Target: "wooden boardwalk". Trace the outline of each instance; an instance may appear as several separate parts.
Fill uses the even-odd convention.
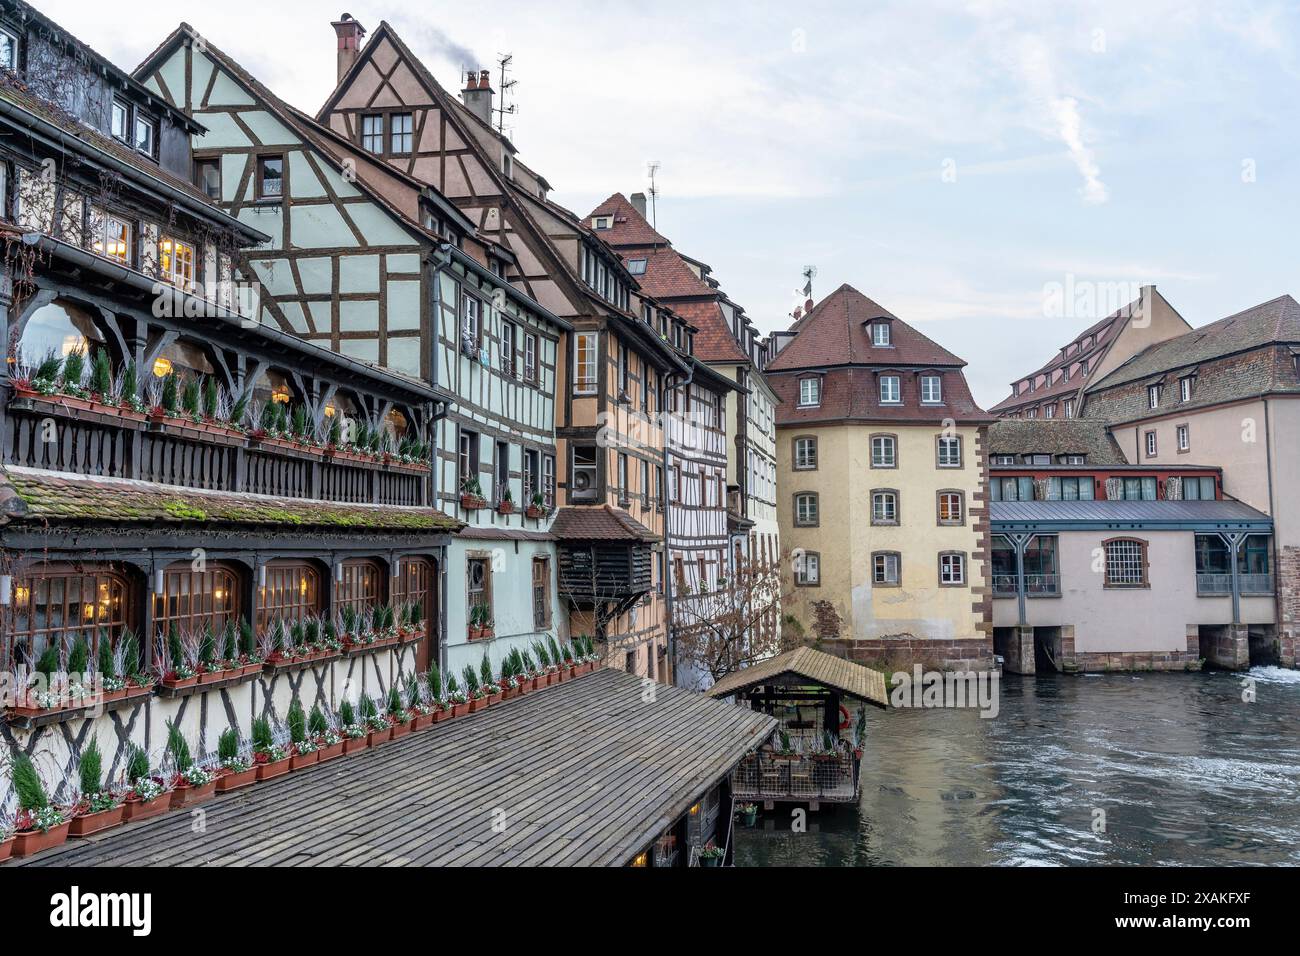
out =
[[[773,718],[685,691],[654,684],[655,701],[645,703],[642,679],[606,669],[331,763],[203,803],[202,832],[194,832],[196,817],[183,810],[87,839],[13,865],[61,866],[618,865],[625,864],[776,729]]]

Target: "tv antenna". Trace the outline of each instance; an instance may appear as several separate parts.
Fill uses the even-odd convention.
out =
[[[519,81],[512,79],[507,79],[507,74],[511,68],[513,57],[511,53],[498,54],[500,105],[492,110],[497,114],[497,131],[499,135],[506,136],[505,116],[510,115],[516,115],[518,111],[517,105],[513,103],[507,106],[507,97]]]
[[[805,281],[802,292],[806,299],[812,299],[813,280],[817,275],[818,271],[816,265],[808,265],[803,268],[802,274]]]
[[[657,200],[659,193],[656,180],[657,174],[661,167],[661,162],[656,160],[648,161],[647,170],[649,181],[648,191],[651,203],[652,221],[652,228],[657,229]]]

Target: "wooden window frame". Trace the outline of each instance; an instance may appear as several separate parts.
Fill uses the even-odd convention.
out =
[[[820,573],[820,552],[816,551],[801,550],[793,557],[794,565],[794,582],[796,587],[816,588],[821,586]],[[813,561],[816,570],[815,577],[810,580],[808,573],[809,568],[808,561],[809,557]]]
[[[965,526],[967,514],[966,509],[965,492],[959,489],[940,489],[936,494],[936,520],[938,526]],[[957,501],[956,506],[960,513],[959,518],[944,518],[944,497],[955,497]]]
[[[869,435],[868,442],[870,469],[896,470],[899,466],[899,460],[898,435],[893,433],[876,433]],[[888,464],[876,464],[875,443],[877,439],[888,439],[892,450],[892,462]]]
[[[360,147],[367,152],[377,156],[385,155],[385,150],[387,143],[386,135],[387,127],[385,113],[364,113],[359,116],[357,127]],[[377,133],[373,129],[368,133],[366,129],[367,121],[377,120],[379,125]],[[372,140],[377,136],[380,149],[375,149],[366,144],[368,140]]]
[[[404,555],[397,560],[397,573],[393,581],[393,604],[398,605],[419,603],[421,607],[421,622],[427,633],[431,633],[430,622],[434,612],[434,601],[436,597],[438,584],[435,562],[429,557],[422,555]]]
[[[153,627],[154,635],[167,633],[174,623],[180,631],[210,623],[218,633],[228,621],[239,621],[242,609],[243,574],[236,565],[209,560],[204,571],[194,571],[189,562],[177,562],[163,569],[163,592],[152,596],[154,603]],[[194,601],[197,596],[201,606],[210,603],[212,607],[194,612]],[[183,598],[188,606],[184,614],[179,609]],[[218,611],[217,602],[222,601],[224,606]],[[178,585],[173,594],[173,581]],[[176,610],[172,613],[173,599]]]
[[[936,468],[948,470],[960,470],[964,468],[964,443],[961,435],[936,435],[935,454]],[[946,442],[956,442],[956,462],[944,462],[943,450]]]
[[[278,203],[283,202],[287,192],[287,164],[283,153],[268,153],[255,156],[255,200],[260,203]],[[266,177],[266,163],[278,160],[280,164],[280,174],[279,178],[280,190],[278,194],[268,194],[265,189]]]
[[[523,380],[530,385],[537,385],[539,380],[538,370],[539,340],[537,333],[525,331],[523,338]]]
[[[1175,425],[1175,445],[1177,454],[1189,454],[1191,449],[1190,436],[1190,424],[1186,422]]]
[[[937,557],[938,586],[942,588],[967,588],[969,579],[968,568],[968,553],[961,551],[949,550],[940,552]],[[960,575],[960,580],[944,581],[945,561],[950,562],[955,559],[959,561]]]
[[[598,331],[581,331],[574,334],[573,371],[573,395],[581,397],[597,396],[599,389],[600,336]],[[584,375],[584,369],[590,370]]]
[[[277,559],[264,564],[267,586],[259,586],[256,591],[256,619],[258,632],[262,631],[275,621],[282,620],[289,626],[310,616],[324,613],[321,571],[311,562],[288,559]],[[288,595],[296,600],[278,599],[276,595]]]
[[[465,575],[465,607],[467,619],[474,606],[479,603],[487,604],[489,610],[489,620],[495,620],[493,605],[493,571],[491,553],[472,551],[466,554]],[[476,566],[481,566],[483,571],[482,578],[482,588],[478,590],[473,589],[474,574],[471,569]],[[475,601],[475,595],[479,595],[479,600]]]
[[[17,662],[16,647],[23,641],[25,663],[33,667],[41,654],[36,647],[37,638],[42,640],[42,649],[58,636],[64,659],[79,635],[85,637],[89,652],[89,666],[94,671],[101,629],[107,631],[114,645],[125,628],[138,629],[138,587],[125,567],[104,563],[43,562],[30,565],[13,575],[11,606],[3,609],[3,639],[0,645],[0,666],[10,671]],[[107,589],[110,607],[107,619],[97,610],[91,623],[86,624],[84,614],[77,613],[78,624],[51,626],[48,611],[44,626],[35,627],[32,611],[43,581],[47,595],[52,581],[63,581],[60,621],[66,622],[68,617],[68,581],[79,579],[79,588],[83,594],[88,582],[95,596]],[[16,625],[24,607],[28,625],[20,631]],[[112,609],[115,587],[118,591],[116,613]],[[148,654],[143,641],[140,654]],[[83,609],[88,605],[82,600],[77,605]]]
[[[884,405],[895,406],[903,404],[902,389],[902,376],[895,374],[879,375],[878,388],[879,404]],[[896,397],[887,399],[885,385],[889,382],[893,383]]]
[[[548,630],[552,626],[550,558],[546,556],[534,556],[531,563],[531,592],[533,607],[533,626],[536,631]],[[542,613],[539,617],[539,607]]]
[[[334,581],[334,611],[336,615],[346,606],[351,606],[360,611],[386,604],[384,569],[380,562],[372,558],[351,558],[340,563],[341,571]]]
[[[921,375],[919,384],[921,404],[929,406],[943,405],[943,395],[942,376],[937,374]],[[925,398],[926,392],[926,386],[927,382],[933,382],[936,390],[936,397],[929,399]]]
[[[1144,457],[1150,459],[1158,457],[1158,432],[1153,429],[1144,432],[1143,437],[1143,447]]]
[[[481,463],[481,438],[479,433],[463,428],[458,428],[457,443],[457,480],[456,495],[461,494],[469,477],[479,478]]]
[[[820,407],[822,403],[822,376],[805,376],[799,379],[799,391],[797,407],[802,408],[813,408]],[[810,401],[804,401],[804,384],[809,384],[815,393],[814,400]]]
[[[872,588],[901,588],[902,570],[902,557],[901,552],[889,550],[880,550],[871,553],[870,573]],[[877,560],[881,558],[891,558],[895,561],[895,581],[877,579]]]
[[[820,527],[820,509],[819,494],[811,491],[798,491],[792,496],[793,504],[793,522],[795,527],[804,528],[811,528]],[[812,520],[800,519],[800,498],[811,498],[813,515]]]
[[[1119,536],[1103,540],[1102,545],[1104,562],[1103,579],[1103,588],[1109,590],[1138,590],[1150,588],[1149,567],[1149,541],[1131,536]],[[1137,546],[1141,573],[1140,582],[1116,582],[1112,580],[1112,564],[1111,545],[1132,544]]]
[[[901,496],[899,490],[890,488],[878,488],[871,491],[869,496],[870,522],[871,526],[899,526],[901,522]],[[887,502],[892,498],[893,514],[892,518],[881,517],[877,516],[876,500],[878,496]]]
[[[395,111],[387,114],[386,135],[385,141],[387,149],[386,156],[401,157],[409,156],[414,152],[415,142],[415,133],[414,114],[409,111]],[[404,118],[409,126],[406,132],[399,134],[395,120],[400,118]],[[405,149],[396,148],[398,136],[405,136],[409,142],[409,148]]]
[[[792,438],[791,452],[792,456],[792,469],[796,471],[818,471],[818,441],[816,436],[803,435]],[[811,464],[800,464],[801,460],[799,450],[801,442],[811,442]]]

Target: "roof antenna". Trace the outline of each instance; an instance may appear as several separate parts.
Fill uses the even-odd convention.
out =
[[[656,181],[657,174],[662,165],[660,161],[656,160],[648,161],[647,170],[650,183],[648,191],[651,202],[652,222],[652,227],[657,232],[657,199],[659,192]]]
[[[813,284],[813,280],[817,275],[818,271],[816,265],[808,265],[804,267],[802,274],[805,279],[805,283],[802,292],[806,300],[812,301]]]
[[[516,115],[519,107],[515,104],[506,105],[507,97],[519,81],[513,79],[507,80],[506,76],[510,69],[514,57],[510,52],[498,55],[498,64],[500,72],[500,106],[493,109],[497,116],[497,131],[499,135],[505,137],[505,115]]]

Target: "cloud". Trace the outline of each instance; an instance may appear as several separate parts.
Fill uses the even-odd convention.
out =
[[[1078,102],[1072,97],[1052,99],[1051,108],[1059,124],[1060,134],[1068,148],[1072,159],[1084,180],[1082,191],[1085,201],[1091,204],[1103,204],[1109,199],[1107,187],[1101,180],[1101,172],[1092,152],[1083,142],[1082,122],[1078,109]]]

